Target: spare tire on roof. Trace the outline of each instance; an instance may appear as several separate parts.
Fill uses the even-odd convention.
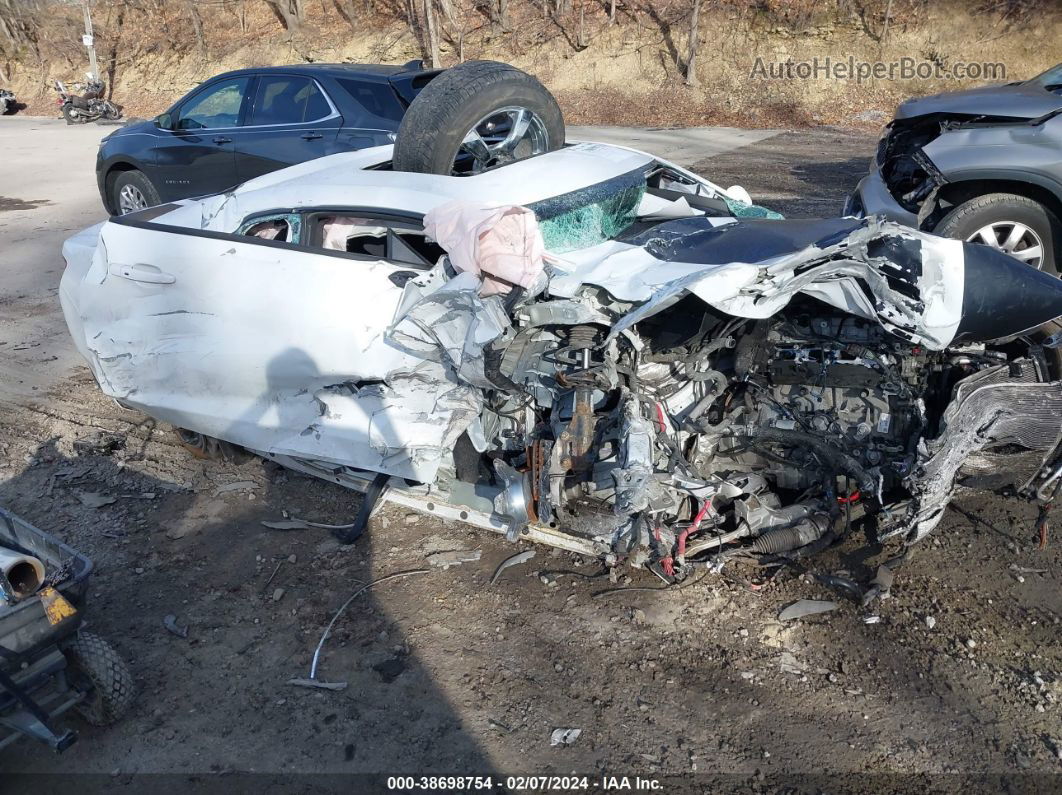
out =
[[[563,116],[555,99],[536,78],[510,65],[493,61],[469,61],[443,71],[422,89],[405,113],[396,136],[393,159],[393,170],[450,175],[470,175],[560,148],[564,144],[565,132]]]

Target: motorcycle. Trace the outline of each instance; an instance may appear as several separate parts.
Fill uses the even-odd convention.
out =
[[[61,81],[55,80],[55,87],[59,95],[57,102],[68,124],[79,124],[101,119],[114,120],[120,118],[121,112],[115,104],[102,98],[104,85],[101,81],[91,79],[85,84],[74,84],[75,89],[83,88],[83,94],[71,93]]]
[[[0,115],[5,115],[10,110],[14,110],[17,103],[16,102],[15,96],[10,90],[0,89]]]

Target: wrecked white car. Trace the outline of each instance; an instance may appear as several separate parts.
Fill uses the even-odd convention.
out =
[[[178,426],[192,439],[222,439],[290,467],[368,492],[363,520],[377,498],[587,554],[650,567],[665,579],[681,578],[697,565],[741,556],[799,556],[823,547],[861,525],[872,537],[918,539],[935,528],[956,488],[1004,491],[1048,506],[1062,485],[1060,342],[1040,327],[1062,314],[1062,283],[994,250],[869,219],[802,221],[734,217],[742,197],[645,153],[601,144],[578,144],[463,178],[390,170],[390,146],[327,157],[256,179],[231,193],[152,208],[89,229],[65,243],[61,301],[71,333],[104,392],[123,404]]]

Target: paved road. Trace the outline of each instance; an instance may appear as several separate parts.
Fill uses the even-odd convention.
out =
[[[68,126],[60,120],[17,117],[0,118],[0,149],[5,155],[4,175],[0,183],[0,400],[26,400],[60,383],[80,362],[68,338],[56,296],[63,265],[61,250],[63,240],[75,232],[105,218],[96,187],[94,172],[95,154],[99,140],[114,127],[97,125]],[[685,166],[771,137],[771,131],[748,131],[731,128],[703,128],[679,130],[580,127],[569,129],[572,139],[599,140],[644,148]]]
[[[95,185],[94,166],[98,141],[114,127],[91,125],[68,126],[60,120],[17,117],[0,117],[0,150],[4,158],[3,176],[0,180],[0,399],[23,398],[59,383],[79,361],[67,334],[56,296],[63,266],[61,242],[75,232],[106,217]]]
[[[657,156],[688,168],[705,159],[729,152],[771,138],[779,133],[772,130],[748,130],[726,127],[713,127],[674,129],[621,127],[578,127],[568,126],[567,131],[569,140],[590,140],[632,147],[652,153]]]

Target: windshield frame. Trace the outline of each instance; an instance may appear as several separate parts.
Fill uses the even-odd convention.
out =
[[[1027,83],[1039,86],[1045,89],[1045,90],[1052,86],[1062,86],[1062,63],[1059,63],[1027,81]]]

